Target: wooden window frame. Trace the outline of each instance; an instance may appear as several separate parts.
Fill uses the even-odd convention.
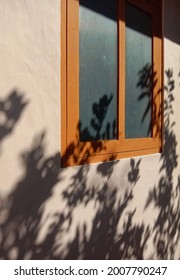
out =
[[[162,152],[162,93],[163,61],[162,56],[163,52],[162,27],[162,0],[157,1],[151,0],[128,0],[127,2],[144,11],[152,15],[153,21],[153,70],[156,74],[156,81],[154,84],[152,96],[152,110],[154,115],[152,125],[152,137],[146,138],[125,139],[125,49],[125,0],[119,0],[118,5],[118,51],[119,55],[118,62],[118,78],[119,82],[118,93],[118,107],[121,114],[118,114],[118,131],[117,140],[103,140],[88,142],[80,142],[79,137],[79,0],[62,0],[61,3],[61,121],[61,151],[62,155],[61,160],[63,167],[69,166],[80,165],[88,163],[101,162],[130,157],[146,155]]]

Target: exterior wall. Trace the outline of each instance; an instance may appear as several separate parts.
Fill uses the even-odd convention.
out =
[[[60,167],[60,24],[60,0],[39,0],[8,0],[0,2],[0,117],[0,253],[0,258],[5,259],[109,259],[180,259],[180,175],[179,168],[180,142],[180,97],[179,93],[180,85],[180,54],[178,22],[179,22],[180,4],[178,0],[164,1],[164,32],[165,36],[164,45],[164,152],[160,154],[105,163],[94,164],[62,169]]]

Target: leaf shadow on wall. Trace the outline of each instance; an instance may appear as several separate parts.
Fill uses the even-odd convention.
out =
[[[165,71],[167,83],[164,88],[166,97],[164,100],[164,149],[162,154],[160,158],[161,166],[159,170],[160,177],[159,181],[150,192],[146,202],[145,209],[152,205],[158,210],[158,214],[156,218],[152,232],[154,236],[154,244],[156,248],[155,253],[150,258],[167,259],[173,259],[180,239],[180,218],[179,220],[180,212],[180,174],[175,176],[174,173],[178,165],[178,160],[179,156],[177,153],[177,147],[178,141],[175,132],[176,121],[175,123],[173,104],[175,101],[174,91],[175,87],[174,73],[172,68]]]
[[[136,207],[128,208],[134,199],[134,191],[141,177],[141,171],[142,159],[127,159],[127,166],[121,175],[127,182],[124,193],[120,195],[121,182],[112,183],[114,173],[121,163],[115,160],[108,163],[102,163],[94,166],[94,174],[100,176],[101,180],[90,183],[88,178],[92,175],[91,165],[84,165],[70,169],[72,172],[68,181],[66,181],[67,171],[60,168],[60,156],[59,152],[46,157],[46,145],[45,140],[46,132],[42,132],[36,136],[31,147],[28,151],[21,154],[22,166],[25,175],[13,186],[13,190],[6,199],[1,201],[0,210],[0,259],[142,259],[147,258],[146,251],[149,241],[153,235],[154,253],[148,258],[159,259],[173,259],[179,239],[179,204],[180,175],[178,175],[175,187],[173,173],[177,166],[178,156],[176,149],[177,145],[175,130],[175,124],[172,119],[173,113],[174,91],[175,83],[173,77],[173,70],[166,70],[167,82],[165,89],[167,97],[164,101],[165,128],[164,135],[164,152],[160,155],[159,179],[145,201],[144,212],[151,206],[158,210],[153,226],[143,222],[135,222]],[[45,215],[48,202],[58,193],[58,211]],[[93,206],[93,216],[86,219],[89,224],[83,218],[89,206]],[[39,236],[49,218],[50,220],[43,238],[39,242]],[[76,224],[74,222],[75,214],[79,208],[83,211]],[[71,143],[71,147],[76,148],[76,143]],[[105,145],[98,149],[106,149]],[[73,148],[69,148],[70,153]],[[76,155],[73,160],[76,161]]]
[[[38,236],[41,230],[46,201],[53,196],[53,188],[58,183],[63,182],[64,169],[60,169],[60,157],[59,153],[55,154],[50,157],[45,157],[45,132],[41,132],[33,141],[33,144],[30,150],[21,154],[21,160],[24,173],[23,177],[13,186],[13,190],[6,199],[1,201],[1,220],[0,236],[1,240],[0,249],[0,255],[1,259],[34,259],[79,258],[81,253],[81,258],[107,258],[107,254],[111,255],[113,251],[112,246],[112,242],[116,234],[116,229],[120,218],[129,201],[133,198],[132,189],[139,179],[139,171],[140,159],[137,164],[133,159],[130,162],[130,168],[128,177],[133,187],[125,193],[123,200],[120,198],[117,205],[116,197],[117,189],[109,189],[109,181],[113,173],[114,166],[118,163],[116,161],[104,165],[103,163],[98,166],[96,172],[106,179],[104,184],[100,187],[95,185],[89,188],[87,181],[90,166],[86,165],[78,167],[76,172],[71,178],[70,182],[65,191],[61,192],[61,198],[65,204],[63,211],[54,214],[53,221],[48,228],[46,238],[40,243],[37,242]],[[92,224],[92,230],[90,238],[86,238],[86,223],[83,227],[83,239],[80,244],[79,235],[80,228],[77,226],[75,238],[72,242],[67,244],[65,250],[58,252],[61,245],[61,237],[71,231],[71,225],[73,221],[73,215],[78,205],[83,205],[84,209],[91,201],[99,205]],[[103,240],[106,244],[105,248],[100,241]],[[83,246],[83,252],[78,248]],[[106,231],[106,235],[102,234]]]

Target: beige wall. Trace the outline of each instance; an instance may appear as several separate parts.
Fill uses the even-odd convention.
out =
[[[165,109],[165,140],[164,153],[138,158],[121,160],[116,162],[95,164],[63,169],[60,168],[60,28],[60,0],[7,0],[0,2],[0,155],[0,258],[21,259],[88,258],[92,259],[99,258],[146,258],[180,258],[179,215],[180,178],[179,165],[180,146],[179,142],[180,134],[180,97],[179,93],[180,85],[180,77],[178,77],[180,66],[179,32],[178,28],[180,5],[179,1],[165,1],[165,22],[164,26],[165,34],[164,46],[165,90],[165,101],[168,105]]]

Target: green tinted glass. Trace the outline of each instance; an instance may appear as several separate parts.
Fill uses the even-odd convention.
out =
[[[80,45],[79,49],[80,59],[80,83],[79,87],[80,93],[80,141],[89,141],[105,139],[116,139],[117,105],[117,37],[117,0],[80,0],[79,23],[79,41]]]
[[[152,84],[152,20],[151,16],[129,4],[127,4],[126,7],[126,79],[125,83],[126,89],[126,94],[125,98],[126,102],[125,111],[125,134],[126,138],[134,138],[151,137],[151,94]]]

